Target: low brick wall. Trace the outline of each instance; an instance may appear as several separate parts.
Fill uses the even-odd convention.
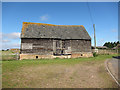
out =
[[[38,59],[47,58],[45,59],[49,58],[52,59],[53,57],[53,55],[36,55],[24,54],[20,54],[20,60],[25,59]]]
[[[43,59],[41,58],[47,59],[60,58],[73,58],[86,57],[93,57],[93,55],[90,51],[90,53],[76,53],[75,55],[75,53],[71,55],[63,55],[59,56],[49,55],[38,55],[24,54],[20,54],[20,60],[27,59]]]
[[[117,50],[107,50],[105,49],[101,50],[103,49],[98,49],[97,55],[98,54],[117,54]],[[94,52],[93,49],[92,51]]]
[[[83,52],[85,53],[73,53],[71,56],[71,58],[75,58],[84,57],[93,57],[93,56],[92,52],[87,52],[89,53]]]

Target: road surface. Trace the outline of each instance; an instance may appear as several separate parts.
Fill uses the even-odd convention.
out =
[[[119,57],[114,57],[108,61],[108,68],[109,68],[111,72],[118,81],[120,82],[120,57],[118,58]]]

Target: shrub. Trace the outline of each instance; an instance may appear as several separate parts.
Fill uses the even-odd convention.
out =
[[[95,51],[93,54],[94,57],[98,56],[98,55]]]
[[[53,58],[56,59],[61,59],[59,57],[55,57],[57,58]]]

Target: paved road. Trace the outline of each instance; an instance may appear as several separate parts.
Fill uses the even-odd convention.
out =
[[[116,57],[115,57],[111,59],[110,59],[108,63],[108,66],[110,70],[117,80],[120,81],[120,59]]]

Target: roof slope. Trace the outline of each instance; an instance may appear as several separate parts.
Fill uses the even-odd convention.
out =
[[[21,38],[51,38],[66,39],[91,39],[89,35],[83,25],[57,25],[49,24],[37,23],[23,22],[23,25],[21,34]]]

